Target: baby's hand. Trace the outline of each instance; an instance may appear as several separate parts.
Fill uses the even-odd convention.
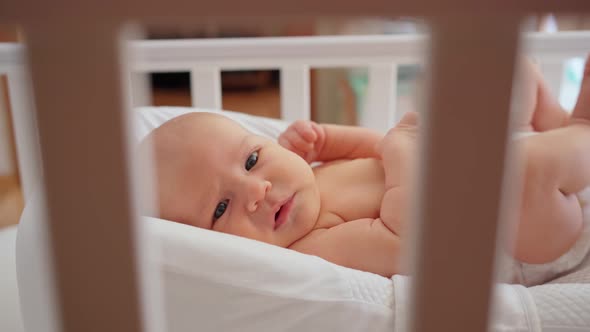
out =
[[[278,141],[279,144],[289,150],[294,152],[310,163],[317,160],[325,142],[325,133],[324,128],[314,122],[310,121],[298,120],[293,123],[279,136]]]

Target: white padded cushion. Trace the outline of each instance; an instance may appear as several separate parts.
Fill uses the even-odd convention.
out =
[[[133,113],[135,132],[135,138],[139,140],[143,139],[147,134],[167,121],[177,116],[188,113],[195,112],[210,112],[223,115],[237,122],[250,131],[258,135],[264,136],[276,140],[281,132],[287,128],[288,122],[276,119],[249,115],[247,114],[229,111],[223,111],[212,109],[202,109],[183,107],[139,107]]]
[[[259,242],[180,224],[149,218],[149,233],[159,243],[161,256],[157,260],[165,290],[164,297],[170,331],[191,331],[197,326],[204,331],[355,331],[391,331],[394,324],[392,308],[392,280],[368,273],[346,269],[315,257]]]
[[[537,305],[538,312],[541,319],[543,330],[545,332],[560,332],[564,331],[571,332],[575,331],[584,332],[590,331],[590,306],[589,302],[590,298],[590,285],[585,284],[567,283],[562,284],[548,284],[531,288],[531,293]]]

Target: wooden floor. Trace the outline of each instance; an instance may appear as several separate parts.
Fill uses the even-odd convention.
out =
[[[261,116],[276,118],[280,118],[280,91],[278,87],[269,87],[251,90],[224,91],[223,95],[222,104],[223,109],[251,114]],[[160,89],[154,91],[153,98],[153,104],[157,106],[159,105],[176,106],[191,106],[190,90],[170,90]]]
[[[280,93],[278,87],[270,87],[255,90],[243,91],[234,91],[224,92],[223,101],[223,108],[227,110],[238,111],[261,116],[276,118],[280,117]],[[18,223],[24,204],[20,185],[16,176],[0,176],[0,228]],[[153,96],[153,104],[157,106],[167,105],[168,106],[190,106],[190,92],[187,90],[155,90]]]
[[[24,205],[21,189],[16,176],[2,176],[0,179],[0,228],[17,223]]]

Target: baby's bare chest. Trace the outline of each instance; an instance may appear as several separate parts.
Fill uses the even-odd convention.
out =
[[[385,192],[385,178],[381,161],[376,159],[355,159],[328,163],[314,169],[315,174],[320,193],[321,205],[317,228],[329,228],[335,225],[328,221],[326,225],[322,220],[334,220],[334,218],[323,218],[323,216],[334,214],[347,221],[363,218],[378,218],[382,199]]]

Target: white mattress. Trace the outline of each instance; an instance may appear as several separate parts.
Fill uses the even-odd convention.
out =
[[[405,331],[407,326],[410,278],[399,276],[388,279],[377,275],[338,266],[322,259],[255,241],[152,218],[144,218],[139,224],[147,227],[154,251],[147,257],[159,272],[163,285],[168,331],[238,331],[243,332],[266,331]],[[495,288],[494,309],[491,324],[492,331],[590,331],[590,261],[588,257],[577,270],[549,284],[530,288],[517,285],[498,284]],[[47,294],[43,294],[47,280],[42,277],[47,274],[45,253],[47,240],[40,231],[43,221],[42,204],[34,203],[28,204],[22,217],[17,244],[18,277],[25,327],[47,327]],[[155,116],[161,120],[151,122],[159,126],[162,122],[164,112],[168,118],[190,110],[185,108],[143,108],[141,117],[146,117],[146,124]],[[275,126],[268,131],[280,131]]]

